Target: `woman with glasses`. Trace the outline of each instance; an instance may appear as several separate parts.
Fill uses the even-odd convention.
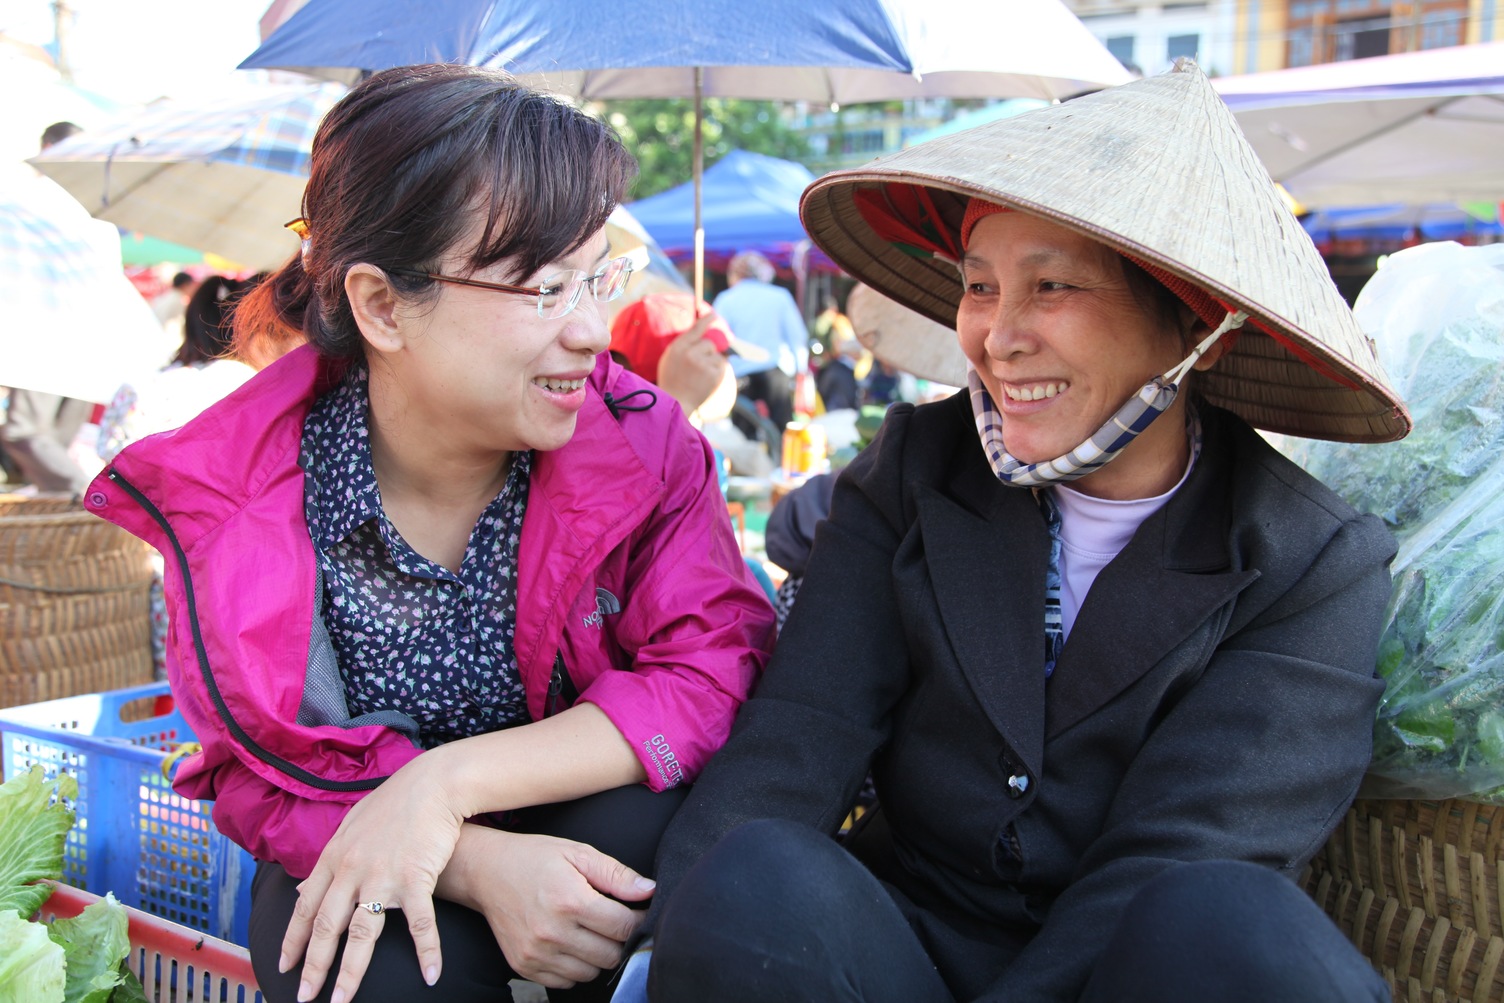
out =
[[[737,552],[708,449],[673,403],[609,360],[604,303],[622,294],[631,264],[610,254],[603,226],[634,172],[631,158],[600,122],[495,73],[465,66],[418,66],[377,73],[346,96],[319,127],[300,220],[301,252],[245,299],[235,319],[241,340],[308,340],[181,431],[131,444],[91,486],[88,505],[168,554],[169,671],[174,693],[203,746],[177,769],[177,791],[215,802],[216,825],[257,857],[249,949],[268,1001],[377,999],[507,1000],[518,976],[549,986],[553,1000],[607,999],[606,979],[649,896],[657,838],[763,668],[773,615]]]

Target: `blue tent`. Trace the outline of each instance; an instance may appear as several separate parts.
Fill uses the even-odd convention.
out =
[[[814,175],[801,164],[747,151],[732,151],[703,172],[702,205],[706,255],[724,256],[746,249],[758,249],[772,257],[786,255],[793,245],[808,238],[797,213],[802,191],[814,180]],[[629,211],[667,253],[677,258],[693,252],[693,184],[687,183],[628,205]]]

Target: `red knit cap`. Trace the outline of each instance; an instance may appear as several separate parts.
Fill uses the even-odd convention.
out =
[[[960,237],[962,249],[968,247],[971,233],[977,223],[983,218],[995,214],[1012,212],[1010,208],[974,197],[969,200],[968,205],[961,224]]]
[[[1128,254],[1122,254],[1126,259],[1132,262],[1164,286],[1173,294],[1192,309],[1195,314],[1213,330],[1220,326],[1230,310],[1209,294],[1192,283],[1161,268]],[[969,202],[962,222],[960,235],[962,249],[966,248],[975,225],[982,219],[993,214],[1011,212],[1010,208],[974,197]]]

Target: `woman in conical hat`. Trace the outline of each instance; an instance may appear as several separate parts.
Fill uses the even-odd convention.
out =
[[[1202,73],[1188,64],[1175,71],[933,142],[817,181],[804,194],[803,219],[816,243],[859,280],[955,329],[970,366],[968,389],[941,403],[893,408],[878,439],[844,473],[767,675],[663,841],[649,927],[655,936],[649,987],[654,1003],[686,1001],[1312,1001],[1388,999],[1383,981],[1293,881],[1353,799],[1370,755],[1376,652],[1394,545],[1387,531],[1277,454],[1250,428],[1362,442],[1405,435],[1410,420],[1316,254]],[[830,839],[870,768],[881,804],[841,845]]]

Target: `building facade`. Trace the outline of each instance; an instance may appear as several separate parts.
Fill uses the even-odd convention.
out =
[[[1209,0],[1199,3],[1166,2],[1162,0],[1066,0],[1078,17],[1124,64],[1146,75],[1165,71],[1179,56],[1192,56],[1211,75],[1239,74],[1504,39],[1504,0]]]
[[[1131,0],[1075,0],[1070,6],[1085,25],[1125,66],[1143,75],[1155,75],[1169,69],[1178,58],[1190,57],[1212,76],[1240,72],[1234,68],[1236,25],[1236,9],[1232,0],[1205,0],[1201,2],[1135,2]]]

